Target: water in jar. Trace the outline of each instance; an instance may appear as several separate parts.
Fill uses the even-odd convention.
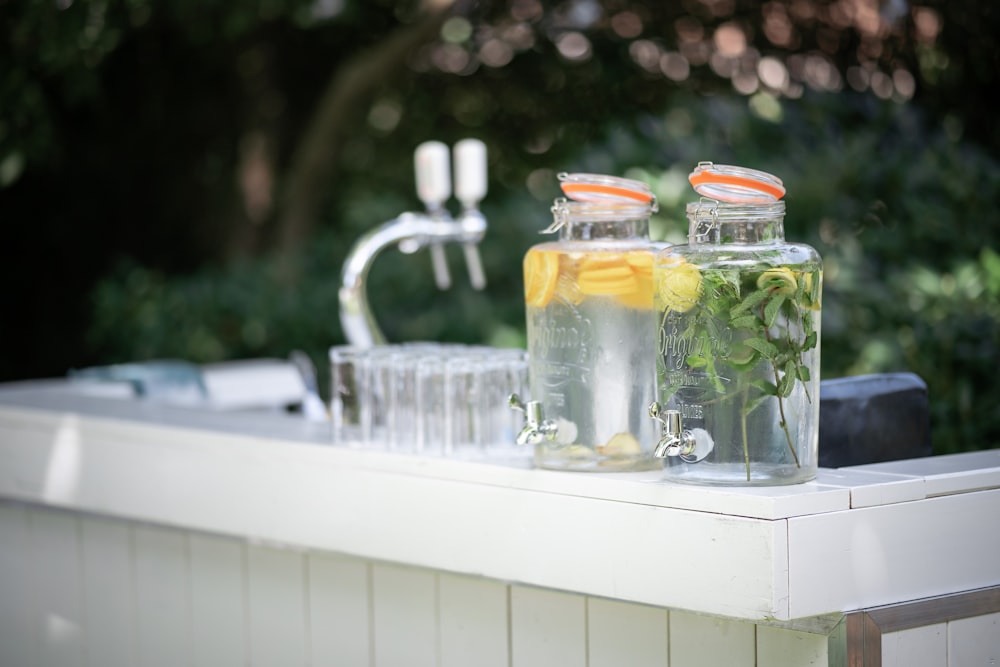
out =
[[[529,250],[524,261],[526,307],[532,399],[543,403],[546,417],[559,425],[555,439],[535,447],[535,462],[540,467],[575,470],[635,470],[663,466],[650,456],[655,440],[655,426],[646,415],[646,407],[655,396],[655,362],[657,321],[653,306],[653,251],[611,241],[598,245],[590,241],[584,243],[558,242],[540,244]]]
[[[712,450],[703,459],[696,461],[670,456],[665,473],[673,481],[726,485],[762,485],[795,483],[813,478],[817,472],[816,445],[819,404],[819,311],[822,270],[818,259],[794,248],[788,262],[762,261],[751,252],[739,262],[730,257],[721,265],[698,261],[698,256],[664,255],[657,260],[656,309],[660,318],[657,362],[659,402],[667,409],[680,411],[684,428],[711,438]],[[795,253],[806,254],[805,261],[795,262]]]

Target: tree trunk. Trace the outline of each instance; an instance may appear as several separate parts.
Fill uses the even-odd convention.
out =
[[[311,235],[318,217],[324,194],[334,176],[339,154],[347,138],[351,136],[373,102],[378,91],[401,70],[409,54],[436,37],[448,13],[450,2],[428,11],[419,21],[399,28],[384,41],[360,53],[337,70],[320,101],[309,125],[303,133],[293,156],[283,191],[282,203],[277,218],[277,240],[279,255],[287,257]]]

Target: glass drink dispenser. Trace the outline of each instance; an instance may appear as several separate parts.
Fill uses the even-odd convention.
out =
[[[821,259],[813,247],[784,241],[784,187],[780,180],[761,171],[701,162],[689,178],[702,200],[688,204],[689,242],[658,253],[654,269],[655,307],[659,321],[657,402],[650,405],[650,414],[661,427],[655,454],[666,460],[665,476],[672,481],[714,485],[777,485],[804,482],[816,476],[818,438]]]
[[[525,423],[517,442],[534,446],[535,465],[550,469],[588,471],[640,470],[663,466],[652,454],[656,439],[655,426],[646,415],[646,408],[655,396],[656,315],[653,309],[653,265],[655,252],[666,244],[652,245],[648,234],[649,218],[656,209],[656,201],[647,185],[633,180],[590,174],[559,174],[564,197],[556,200],[552,210],[555,221],[545,232],[559,232],[559,239],[530,247],[523,261],[531,401],[524,405],[517,396],[511,396],[511,406],[525,411]]]

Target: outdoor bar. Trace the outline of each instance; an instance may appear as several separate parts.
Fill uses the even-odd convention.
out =
[[[295,415],[208,410],[109,396],[90,386],[59,379],[6,384],[0,390],[0,665],[98,665],[550,665],[981,665],[1000,655],[1000,530],[1000,450],[820,470],[816,480],[796,485],[754,487],[691,486],[663,481],[661,471],[586,474],[539,469],[521,460],[470,460],[330,445],[330,424]]]
[[[1,2],[0,213],[5,224],[0,285],[0,667],[983,667],[1000,664],[1000,181],[1000,127],[983,101],[996,95],[999,12],[978,0],[553,0],[297,0],[245,2]]]
[[[1000,449],[929,457],[925,383],[912,373],[819,381],[822,262],[813,248],[784,241],[782,181],[760,171],[701,162],[689,178],[702,199],[689,205],[689,244],[651,243],[647,225],[657,200],[642,182],[597,174],[559,174],[564,195],[551,208],[558,239],[531,247],[523,260],[527,350],[435,342],[387,343],[368,304],[366,276],[379,252],[395,244],[406,253],[429,247],[440,286],[451,283],[441,245],[462,244],[474,287],[485,283],[476,248],[487,224],[476,207],[486,191],[485,145],[466,139],[455,148],[455,192],[463,211],[453,219],[442,205],[451,195],[448,147],[429,141],[416,150],[417,190],[428,212],[403,214],[362,236],[344,264],[339,313],[349,343],[330,347],[330,399],[322,400],[316,370],[304,355],[201,365],[167,359],[74,370],[65,377],[0,384],[0,667],[232,665],[712,667],[717,665],[971,667],[1000,659]]]

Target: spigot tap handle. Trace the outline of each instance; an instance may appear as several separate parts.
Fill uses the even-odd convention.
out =
[[[453,152],[454,168],[454,194],[464,209],[474,209],[481,200],[486,196],[488,187],[487,176],[487,156],[485,144],[481,140],[469,138],[462,140],[455,144]]]
[[[451,195],[451,178],[449,149],[444,143],[437,141],[428,141],[419,145],[415,152],[414,161],[417,196],[424,204],[431,215],[443,214],[445,203]],[[451,285],[451,279],[443,246],[439,243],[432,243],[429,248],[435,283],[440,290],[448,289]]]
[[[478,204],[486,195],[488,189],[487,172],[487,153],[485,144],[478,139],[468,138],[456,143],[453,150],[455,195],[465,212],[465,216],[474,215]],[[471,286],[478,291],[486,287],[486,279],[478,249],[475,243],[463,243],[463,251],[467,266]]]
[[[429,211],[433,213],[441,210],[451,194],[451,179],[448,147],[444,143],[437,141],[428,141],[419,145],[415,151],[414,160],[416,187],[418,198],[422,201]]]
[[[429,250],[431,259],[433,272],[436,286],[441,290],[445,290],[451,288],[451,278],[444,247],[441,243],[434,243],[429,246]]]
[[[483,290],[486,285],[486,279],[477,245],[473,243],[463,244],[463,252],[466,262],[471,286],[477,290]]]

